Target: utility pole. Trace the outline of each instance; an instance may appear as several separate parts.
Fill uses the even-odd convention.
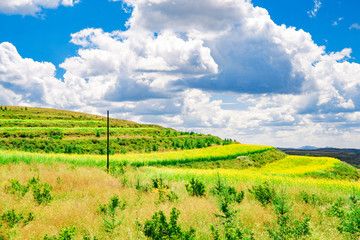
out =
[[[107,172],[109,172],[109,110],[107,110]]]

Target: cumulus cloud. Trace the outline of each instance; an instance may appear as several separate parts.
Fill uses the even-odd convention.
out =
[[[56,8],[60,5],[67,6],[72,6],[80,1],[81,0],[1,0],[0,3],[0,12],[7,14],[33,15],[35,15],[40,12],[44,9],[52,9]]]
[[[76,79],[85,79],[89,85],[95,82],[99,85],[98,91],[102,88],[101,95],[106,99],[115,101],[132,100],[144,100],[150,98],[160,98],[169,97],[170,91],[178,91],[170,83],[182,78],[187,77],[198,78],[208,74],[216,74],[218,71],[218,66],[212,58],[210,54],[210,49],[203,46],[203,41],[196,39],[183,40],[173,32],[168,31],[160,33],[158,36],[154,37],[153,33],[149,32],[133,36],[133,33],[121,32],[105,33],[99,29],[86,29],[72,35],[72,42],[83,47],[78,51],[79,56],[70,58],[60,65],[67,72],[64,76],[65,82],[70,81],[76,81]]]
[[[101,29],[85,29],[73,34],[71,42],[79,46],[78,54],[65,60],[60,66],[66,71],[62,79],[55,79],[55,68],[51,63],[39,62],[22,58],[10,43],[3,43],[0,48],[0,90],[8,93],[0,101],[12,103],[42,105],[75,109],[96,113],[108,108],[118,117],[140,122],[156,123],[175,128],[215,134],[224,137],[231,137],[243,142],[260,143],[281,146],[296,146],[300,142],[309,145],[335,145],[335,139],[341,139],[341,143],[351,147],[356,141],[349,137],[351,132],[356,132],[360,136],[356,122],[359,118],[360,86],[360,64],[347,61],[351,56],[351,49],[345,49],[339,52],[327,53],[325,47],[315,44],[310,34],[300,29],[275,24],[265,9],[253,6],[250,1],[240,0],[178,0],[126,0],[125,3],[132,7],[132,14],[127,23],[128,29],[124,31],[105,32]],[[235,107],[231,109],[225,107],[225,100],[229,95],[234,96],[230,103]],[[315,8],[309,14],[314,17],[321,5],[321,1],[315,1]],[[70,1],[62,1],[63,6]]]

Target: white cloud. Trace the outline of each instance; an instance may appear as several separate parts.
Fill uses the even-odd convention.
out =
[[[339,17],[338,19],[334,21],[332,25],[335,26],[337,26],[341,20],[342,21],[344,18],[343,17]]]
[[[350,31],[351,29],[355,29],[360,30],[360,25],[358,23],[354,23],[349,27]]]
[[[320,8],[322,3],[321,2],[320,0],[314,0],[314,8],[311,10],[307,12],[309,16],[309,17],[313,18],[311,17],[315,17]]]
[[[42,11],[42,9],[52,9],[56,8],[60,5],[67,6],[72,6],[80,1],[81,0],[1,0],[0,3],[0,12],[7,14],[33,15],[35,15]]]

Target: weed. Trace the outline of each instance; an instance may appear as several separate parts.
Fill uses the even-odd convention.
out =
[[[180,214],[180,211],[173,207],[170,216],[170,220],[171,221],[167,222],[166,217],[162,211],[156,212],[150,220],[146,220],[143,227],[143,231],[146,237],[154,240],[171,239],[181,239],[188,240],[195,239],[195,230],[191,227],[189,231],[182,231],[181,227],[178,225],[177,221]]]
[[[205,185],[203,183],[196,179],[192,178],[190,182],[190,183],[185,185],[186,189],[189,194],[189,195],[194,196],[199,196],[197,197],[204,196],[205,194]]]
[[[257,200],[264,206],[270,204],[274,200],[276,196],[276,192],[274,187],[270,186],[270,185],[266,180],[264,183],[256,186],[252,186],[252,187],[249,191],[255,198]]]
[[[56,180],[58,184],[61,184],[62,183],[62,179],[58,176]]]

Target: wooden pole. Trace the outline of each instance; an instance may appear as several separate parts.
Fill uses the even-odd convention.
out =
[[[109,173],[109,110],[107,110],[107,170]]]

